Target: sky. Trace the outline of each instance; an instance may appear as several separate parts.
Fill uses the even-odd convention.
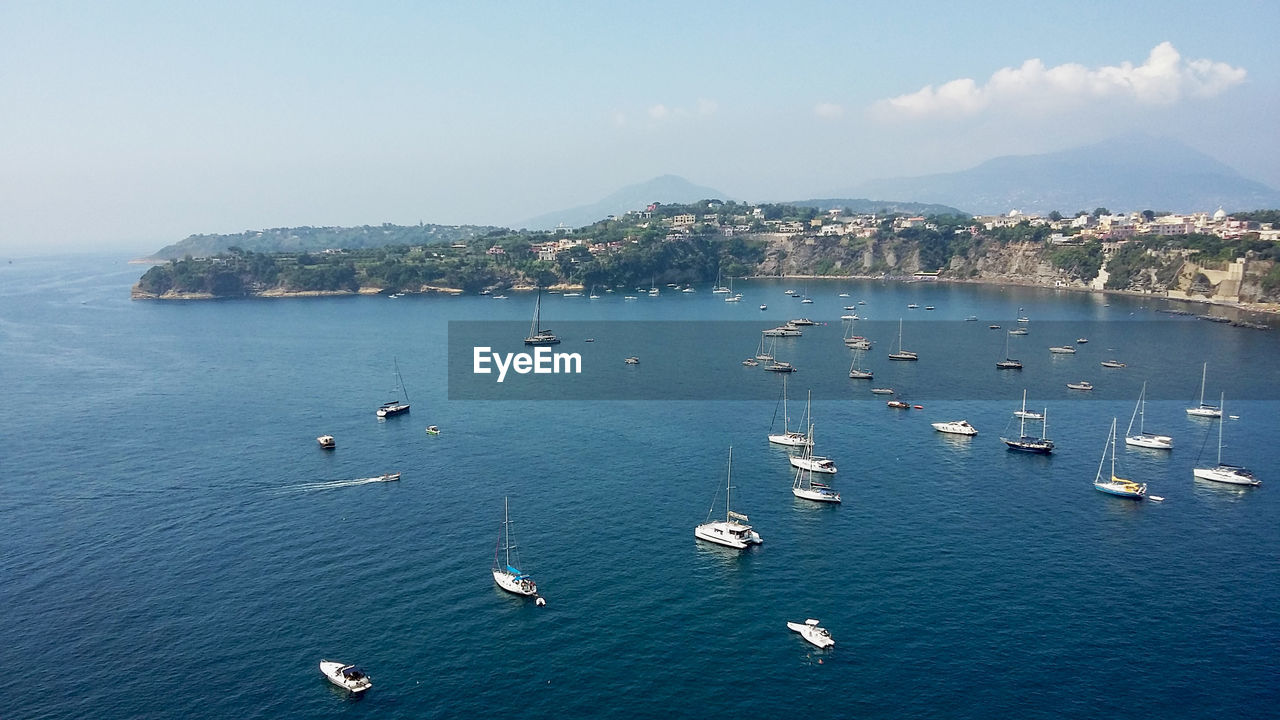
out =
[[[0,0],[0,256],[101,251],[149,252],[193,234],[305,225],[415,224],[512,224],[543,213],[593,202],[625,186],[672,173],[745,202],[840,197],[864,180],[962,170],[996,156],[1057,151],[1135,131],[1175,138],[1272,187],[1280,187],[1280,3],[1273,2],[807,2],[356,2],[77,2]]]

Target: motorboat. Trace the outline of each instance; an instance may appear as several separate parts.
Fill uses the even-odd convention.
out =
[[[748,516],[731,510],[731,497],[732,447],[730,447],[726,485],[726,512],[725,519],[712,521],[709,519],[714,511],[714,502],[708,514],[708,521],[695,527],[695,537],[701,540],[737,549],[744,549],[754,544],[763,543],[760,535],[748,524],[749,520]]]
[[[891,388],[873,388],[869,391],[874,394],[888,395],[892,395],[895,391]]]
[[[748,358],[743,360],[741,364],[745,366],[751,367],[755,367],[759,365],[759,361],[753,358]]]
[[[916,309],[919,307],[918,304],[912,303],[907,305],[908,310],[909,309]]]
[[[1090,391],[1095,387],[1089,382],[1084,380],[1074,383],[1067,383],[1066,386],[1068,389],[1082,391]]]
[[[787,324],[762,331],[763,335],[769,337],[797,337],[802,336],[802,332],[797,327]]]
[[[808,318],[799,318],[790,320],[787,324],[793,326],[817,326],[817,322]]]
[[[1115,476],[1115,453],[1116,419],[1113,417],[1109,438],[1104,448],[1097,473],[1093,484],[1096,490],[1119,497],[1140,500],[1147,494],[1147,485]],[[1111,467],[1109,479],[1104,480],[1101,473],[1109,451],[1111,458]]]
[[[977,430],[965,420],[938,422],[932,423],[932,427],[939,432],[968,436],[973,436],[978,434]]]
[[[363,693],[372,687],[371,679],[364,671],[356,666],[334,661],[322,660],[319,664],[320,672],[333,684],[352,693]]]
[[[1221,459],[1222,449],[1222,427],[1225,419],[1219,417],[1219,430],[1217,464],[1213,468],[1197,467],[1193,469],[1193,476],[1198,479],[1236,485],[1258,486],[1262,483],[1249,469],[1238,465],[1223,463]],[[1219,408],[1225,405],[1221,398]]]
[[[803,623],[787,622],[787,627],[791,630],[800,634],[805,640],[821,649],[831,648],[835,643],[830,634],[826,629],[819,626],[819,619],[808,619]]]
[[[378,481],[387,482],[392,482],[399,481],[401,477],[401,473],[398,472],[394,473],[386,473],[382,475],[377,478]]]
[[[767,305],[765,304],[761,304],[759,307],[760,310],[763,311],[767,310]]]
[[[1128,428],[1126,432],[1125,441],[1126,445],[1153,449],[1172,450],[1172,437],[1145,431],[1144,425],[1145,417],[1145,396],[1146,382],[1143,386]],[[1135,420],[1140,428],[1136,434],[1132,431]]]
[[[1018,328],[1007,332],[1011,335],[1022,336],[1028,335],[1029,331],[1025,328]]]
[[[965,321],[978,321],[979,318],[975,315],[970,315],[965,318]]]
[[[440,431],[437,425],[429,425],[425,430],[426,434],[431,435],[439,435]]]
[[[1089,342],[1087,338],[1085,337],[1081,337],[1076,340],[1077,345],[1078,344],[1084,344]]]
[[[624,358],[624,363],[630,365],[638,365],[640,361],[638,357],[634,356]]]
[[[320,447],[324,449],[335,449],[336,445],[336,439],[331,435],[323,435],[316,438]]]
[[[1101,366],[1107,368],[1122,368],[1126,367],[1125,363],[1113,359],[1111,360],[1107,360],[1100,363]]]
[[[909,409],[911,405],[903,401],[895,399],[896,400],[891,400],[886,403],[886,407],[897,409]]]
[[[1195,407],[1186,409],[1187,414],[1195,417],[1222,418],[1222,411],[1220,407],[1207,404],[1204,401],[1205,383],[1207,375],[1207,361],[1202,368],[1202,379],[1199,404]]]
[[[764,369],[771,372],[788,373],[795,372],[796,368],[789,362],[779,361],[775,360],[765,365]]]
[[[1077,352],[1076,348],[1068,345],[1056,346],[1048,348],[1050,352],[1056,354],[1074,354]]]

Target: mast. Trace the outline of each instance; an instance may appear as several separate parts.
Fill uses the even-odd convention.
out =
[[[1220,401],[1219,408],[1222,412],[1219,418],[1219,431],[1218,456],[1217,462],[1218,466],[1221,466],[1222,435],[1226,417],[1224,406],[1224,392],[1220,397]]]
[[[787,379],[788,373],[783,373],[783,380],[784,384],[783,393],[784,419],[784,435],[788,434],[789,422],[787,404]]]
[[[536,337],[540,328],[540,302],[541,288],[539,285],[535,305],[535,310],[529,336],[531,338]]]
[[[1145,392],[1146,382],[1144,382],[1138,403],[1136,406],[1130,422],[1126,432],[1126,437],[1132,437],[1132,425],[1143,413]],[[1140,421],[1140,435],[1143,434],[1143,425]]]
[[[1042,432],[1041,441],[1047,439],[1047,408],[1044,408],[1042,415]]]
[[[899,347],[898,352],[901,353],[902,351],[902,318],[900,318],[899,341]]]
[[[728,469],[726,485],[726,522],[731,522],[731,500],[730,502],[731,488],[732,460],[732,446],[729,447],[728,464]]]
[[[401,394],[403,394],[406,405],[409,401],[407,394],[407,388],[404,387],[402,375],[398,368],[398,361],[393,355],[393,364],[397,381],[397,387]]]
[[[1026,407],[1025,403],[1026,397],[1026,388],[1024,391],[1022,406],[1022,410],[1019,415],[1020,421],[1020,430],[1019,437],[1021,438],[1025,437],[1025,423]]]
[[[506,557],[505,562],[506,568],[510,568],[510,544],[508,498],[504,496],[504,542]]]
[[[1204,393],[1207,375],[1207,362],[1204,362],[1202,369],[1202,382],[1200,394],[1200,399],[1199,403],[1200,407],[1204,407]]]
[[[1115,440],[1116,420],[1113,416],[1113,421],[1111,429],[1110,439],[1109,441],[1111,453],[1111,480],[1115,481],[1116,477],[1115,472]]]

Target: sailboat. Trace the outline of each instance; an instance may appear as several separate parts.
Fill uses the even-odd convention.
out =
[[[713,287],[712,292],[716,294],[727,294],[731,293],[731,289],[721,285],[721,276],[720,271],[718,268],[716,285]]]
[[[841,503],[840,494],[823,483],[815,483],[812,479],[813,469],[809,467],[798,466],[793,483],[792,492],[795,497],[820,502]],[[798,460],[812,460],[812,446],[806,446],[803,456]],[[812,434],[812,423],[809,430]],[[792,465],[797,459],[793,458]]]
[[[1042,454],[1050,454],[1054,448],[1054,442],[1047,438],[1047,408],[1041,413],[1028,413],[1025,406],[1026,398],[1026,391],[1024,390],[1022,410],[1014,413],[1019,419],[1020,427],[1019,437],[1015,438],[1000,437],[1002,441],[1012,450]],[[1042,432],[1040,438],[1026,435],[1025,426],[1028,419],[1041,422]]]
[[[742,294],[733,292],[733,279],[731,276],[730,282],[729,295],[724,300],[725,302],[734,303],[742,301]]]
[[[732,446],[729,450],[728,469],[726,485],[726,510],[725,521],[711,521],[711,515],[714,511],[714,501],[708,513],[708,521],[695,527],[695,538],[736,549],[744,549],[753,544],[760,544],[762,540],[759,534],[748,524],[749,520],[748,516],[732,511],[731,506]]]
[[[1145,405],[1145,391],[1146,385],[1145,381],[1128,428],[1126,432],[1125,443],[1130,446],[1158,449],[1172,449],[1172,437],[1144,431]],[[1135,435],[1132,430],[1135,419],[1139,425],[1139,432]]]
[[[524,339],[524,344],[532,346],[541,346],[558,344],[562,341],[549,329],[542,329],[540,326],[540,308],[541,288],[539,287],[529,336]]]
[[[1093,484],[1096,490],[1121,497],[1141,500],[1147,494],[1147,485],[1115,476],[1115,470],[1116,420],[1114,416],[1108,440],[1104,447],[1097,473]],[[1102,471],[1109,450],[1111,457],[1110,479],[1103,480]]]
[[[546,603],[538,595],[537,585],[533,578],[519,569],[519,556],[517,551],[514,566],[512,562],[513,551],[516,551],[516,545],[512,542],[507,498],[504,497],[504,518],[502,531],[500,532],[495,552],[492,574],[497,585],[504,590],[517,595],[537,598],[537,604],[542,605]]]
[[[764,336],[762,333],[757,353],[754,359],[764,362],[769,362],[774,360],[775,358],[772,353],[772,343],[769,350],[767,352],[764,345]],[[776,345],[776,339],[772,342]]]
[[[1006,350],[1004,359],[996,363],[996,367],[999,369],[1023,369],[1023,364],[1019,361],[1009,357],[1009,344],[1010,333],[1006,333]]]
[[[1219,431],[1217,465],[1211,468],[1196,467],[1192,470],[1194,478],[1230,484],[1256,486],[1262,482],[1256,478],[1250,470],[1242,466],[1223,463],[1221,458],[1222,442],[1222,426],[1224,419],[1219,415]],[[1219,410],[1224,406],[1223,398],[1220,398]]]
[[[596,292],[596,285],[593,284],[591,291],[589,295],[589,299],[599,299],[600,297]]]
[[[917,353],[910,351],[906,351],[902,349],[902,320],[900,317],[900,324],[898,340],[898,351],[888,355],[889,360],[906,361],[918,361]]]
[[[1186,414],[1197,417],[1222,418],[1222,412],[1220,407],[1205,404],[1204,400],[1205,384],[1207,373],[1207,362],[1205,362],[1202,368],[1202,381],[1200,391],[1200,399],[1197,407],[1186,409]]]
[[[827,457],[812,455],[813,444],[806,446],[801,455],[790,455],[789,460],[790,464],[794,467],[803,469],[807,471],[828,474],[834,474],[838,471],[833,461]],[[808,435],[811,441],[814,437],[814,426],[810,422]]]
[[[783,434],[771,434],[767,437],[770,443],[793,447],[803,447],[813,445],[810,437],[802,432],[788,430],[789,420],[787,409],[787,376],[784,375],[782,398],[784,421]],[[809,404],[806,404],[805,421],[809,421]]]
[[[855,350],[849,373],[850,379],[873,379],[873,373],[871,370],[859,367],[859,362],[862,358],[864,354],[864,350],[860,347]]]
[[[388,417],[404,413],[410,410],[409,400],[407,396],[407,390],[405,390],[402,377],[398,367],[398,363],[393,357],[394,372],[396,383],[395,389],[393,391],[397,395],[397,399],[383,403],[376,411],[377,417],[382,418]],[[400,398],[404,398],[402,402]]]

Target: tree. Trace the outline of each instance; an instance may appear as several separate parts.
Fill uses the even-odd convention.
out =
[[[1092,215],[1095,219],[1104,215],[1111,215],[1110,211],[1104,207],[1096,207]]]
[[[1059,221],[1063,219],[1063,215],[1059,211],[1055,210],[1050,212],[1048,216],[1050,220],[1055,222]]]
[[[1145,221],[1150,222],[1154,220],[1155,214],[1153,210],[1147,209],[1148,210],[1143,210],[1141,214]]]

